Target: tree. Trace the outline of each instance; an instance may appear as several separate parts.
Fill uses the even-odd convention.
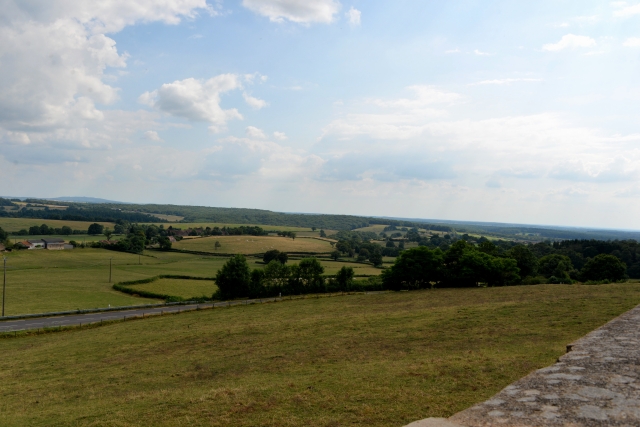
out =
[[[172,246],[172,243],[169,238],[165,236],[162,236],[158,238],[158,241],[160,249],[165,250],[170,250]]]
[[[7,240],[8,236],[9,236],[7,232],[5,231],[0,227],[0,242],[3,242]]]
[[[416,247],[403,252],[397,257],[394,265],[390,268],[383,271],[382,278],[385,287],[392,290],[411,289],[430,288],[433,283],[438,283],[442,278],[444,258],[441,250],[439,248],[432,250],[426,247]]]
[[[273,249],[275,250],[270,250],[266,252],[263,256],[263,262],[268,265],[271,261],[275,260],[281,263],[282,264],[286,264],[288,260],[288,256],[286,253]]]
[[[216,251],[222,246],[219,241],[216,241],[214,246]]]
[[[60,233],[61,235],[65,235],[67,236],[73,234],[73,230],[68,226],[62,226],[61,229]]]
[[[336,250],[336,251],[331,252],[330,257],[336,261],[338,260],[340,256],[340,252]]]
[[[478,246],[478,250],[484,253],[488,254],[492,256],[498,256],[499,254],[499,250],[497,246],[493,243],[487,239],[483,237],[478,241],[482,240]]]
[[[391,240],[387,240],[386,245],[384,245],[388,248],[395,248],[395,243]]]
[[[324,230],[322,229],[320,229],[320,235],[319,233],[320,237],[321,237],[325,238],[326,236],[326,234]]]
[[[315,227],[310,227],[313,229],[311,230],[315,232],[317,228]]]
[[[104,229],[103,233],[104,235],[107,239],[107,241],[110,241],[110,237],[114,234],[113,233],[108,227]]]
[[[343,266],[336,274],[335,282],[337,285],[340,291],[350,291],[353,283],[354,275],[354,271],[352,267]]]
[[[573,265],[569,257],[557,254],[550,254],[539,259],[539,272],[549,279],[552,275],[562,281],[570,281],[570,274],[574,269]]]
[[[381,253],[376,251],[369,256],[369,261],[374,264],[373,265],[377,267],[381,266],[383,262],[383,258],[381,254]]]
[[[103,233],[104,231],[104,226],[100,224],[96,223],[94,223],[89,226],[87,233],[91,235],[99,235]]]
[[[516,260],[517,266],[520,270],[520,277],[534,276],[537,272],[538,268],[538,261],[534,253],[527,247],[523,245],[517,245],[512,248],[508,253],[509,257]]]
[[[251,272],[245,257],[242,255],[236,255],[229,259],[218,272],[216,276],[216,284],[218,287],[220,295],[223,299],[229,299],[245,297],[249,295],[249,289],[251,282]]]
[[[616,281],[624,279],[626,276],[626,271],[627,267],[625,263],[613,255],[604,254],[600,254],[588,260],[580,273],[581,280],[586,281],[590,280],[599,281],[603,280]]]
[[[294,265],[290,267],[291,274],[290,276],[289,285],[292,293],[304,293],[323,292],[325,289],[324,279],[322,275],[324,272],[324,268],[316,258],[305,258],[300,261],[298,265]]]

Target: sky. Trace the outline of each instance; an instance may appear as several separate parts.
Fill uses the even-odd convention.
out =
[[[135,0],[0,0],[0,191],[1,195],[38,197],[87,196],[129,202],[256,208],[282,211],[640,229],[640,2],[544,0],[534,2],[451,0]]]

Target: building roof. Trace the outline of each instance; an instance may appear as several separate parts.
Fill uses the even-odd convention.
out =
[[[53,243],[64,243],[65,241],[64,239],[60,238],[47,238],[41,240],[48,244]]]
[[[42,244],[44,243],[42,239],[37,239],[39,240],[27,240],[25,241],[32,245],[37,244]]]

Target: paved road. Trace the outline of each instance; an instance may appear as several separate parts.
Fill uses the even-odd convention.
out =
[[[183,305],[176,305],[151,308],[146,308],[117,311],[111,311],[73,315],[2,321],[0,323],[0,333],[27,330],[33,330],[43,328],[47,328],[84,325],[103,321],[124,320],[132,318],[170,313],[174,313],[214,307],[221,307],[269,302],[280,300],[280,298],[265,298],[265,299],[210,303]]]

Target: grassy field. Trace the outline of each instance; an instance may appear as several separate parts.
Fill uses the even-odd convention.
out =
[[[24,235],[10,236],[9,239],[12,242],[18,242],[22,240],[36,240],[50,238],[60,238],[64,239],[67,243],[73,240],[79,243],[87,242],[86,243],[97,241],[106,240],[106,236],[102,235],[73,234],[75,235],[62,236],[60,235]],[[111,241],[116,241],[123,237],[119,235],[114,235],[111,237]]]
[[[38,226],[45,224],[50,227],[56,228],[60,228],[64,226],[68,226],[74,230],[87,230],[91,222],[42,219],[20,218],[8,218],[0,217],[0,227],[6,231],[13,232],[28,228],[35,225]],[[113,229],[114,223],[104,222],[100,222],[100,224]]]
[[[225,223],[203,222],[199,222],[195,223],[153,223],[158,226],[163,225],[166,229],[170,226],[184,230],[191,228],[201,228],[212,227],[210,228],[219,227],[231,227],[233,228],[243,226],[258,226],[266,230],[289,231],[293,231],[300,232],[305,231],[312,232],[311,228],[283,226],[277,226],[258,224],[243,224]],[[319,229],[318,231],[315,233],[319,233]]]
[[[568,344],[640,302],[640,284],[619,284],[595,286],[546,285],[480,289],[453,289],[312,299],[189,313],[109,325],[98,328],[0,340],[3,364],[0,374],[3,398],[0,402],[0,426],[72,425],[77,426],[324,426],[400,426],[428,416],[447,416],[489,397],[508,384],[537,368],[552,364]]]
[[[214,281],[196,280],[172,279],[160,279],[150,283],[129,286],[130,288],[142,290],[164,295],[178,296],[186,299],[188,298],[205,296],[210,299],[214,292],[218,289]]]
[[[246,254],[263,253],[272,249],[289,252],[312,252],[327,253],[332,251],[332,247],[329,242],[316,239],[294,239],[282,237],[268,236],[215,236],[205,238],[185,240],[173,244],[173,248],[207,252],[216,252],[215,247],[215,242],[219,241],[222,246],[216,251],[223,253],[237,253]]]
[[[143,304],[158,301],[145,298],[140,298],[121,293],[112,289],[112,284],[118,282],[143,279],[159,275],[185,275],[201,277],[213,277],[226,261],[227,257],[208,257],[170,252],[149,251],[143,256],[119,252],[88,248],[62,251],[35,250],[15,251],[7,254],[7,288],[6,315],[12,315],[104,307]],[[327,274],[334,274],[343,265],[349,265],[353,267],[357,275],[373,275],[380,274],[381,270],[365,264],[336,262],[321,260]],[[206,282],[195,282],[190,285],[199,288],[204,285],[206,292],[186,295],[188,297],[213,294],[206,287]],[[248,258],[250,267],[260,269],[264,267],[260,259]],[[109,267],[110,257],[112,266],[112,282],[109,284]],[[154,282],[143,286],[156,286],[158,282]],[[293,260],[289,264],[294,264],[299,261]],[[170,285],[163,282],[162,286]],[[168,292],[159,292],[173,295]]]

